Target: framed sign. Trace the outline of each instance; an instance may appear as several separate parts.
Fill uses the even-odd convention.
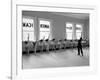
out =
[[[91,6],[78,6],[72,5],[52,4],[39,4],[35,3],[20,1],[12,0],[12,55],[12,68],[11,72],[12,80],[19,79],[23,80],[26,79],[44,78],[55,77],[73,75],[84,75],[94,73],[96,72],[96,57],[95,50],[96,50],[95,39],[94,41],[95,36],[96,16],[96,8]],[[77,50],[77,43],[81,36],[83,40],[82,45],[83,51],[83,55],[81,50],[80,55],[77,55],[78,51]]]

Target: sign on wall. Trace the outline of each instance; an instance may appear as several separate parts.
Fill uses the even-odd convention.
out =
[[[22,21],[23,30],[28,31],[33,31],[34,29],[34,20],[32,18],[28,17],[23,17],[23,23]]]
[[[22,22],[23,35],[23,41],[34,41],[34,19],[33,19],[30,17],[23,17]]]
[[[40,21],[40,31],[50,31],[50,22],[49,21],[41,20]]]
[[[40,40],[43,39],[49,39],[50,35],[50,21],[42,20],[41,19],[39,24],[40,26],[40,38],[39,36]]]

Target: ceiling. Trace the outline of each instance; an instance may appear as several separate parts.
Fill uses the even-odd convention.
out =
[[[89,19],[89,14],[87,13],[65,13],[57,12],[52,13],[54,14],[66,16],[72,17],[80,19]]]
[[[33,12],[45,13],[49,13],[59,15],[70,17],[80,19],[85,19],[83,20],[89,19],[89,13],[77,13],[65,12],[47,12],[39,11],[35,11]]]

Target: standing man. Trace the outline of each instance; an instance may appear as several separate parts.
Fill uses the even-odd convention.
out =
[[[80,55],[80,51],[82,56],[83,56],[82,43],[81,45],[82,40],[82,36],[78,41],[78,47],[77,45],[78,51],[78,55]]]

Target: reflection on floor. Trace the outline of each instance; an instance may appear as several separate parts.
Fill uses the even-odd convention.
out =
[[[22,67],[24,68],[22,69],[28,69],[41,68],[45,68],[50,67],[48,68],[53,67],[66,67],[81,66],[89,66],[89,48],[84,48],[83,50],[84,56],[78,56],[77,53],[77,49],[75,49],[61,50],[56,52],[54,51],[48,53],[44,52],[46,53],[37,53],[37,55],[32,54],[28,55],[23,55],[22,61],[23,63]]]

